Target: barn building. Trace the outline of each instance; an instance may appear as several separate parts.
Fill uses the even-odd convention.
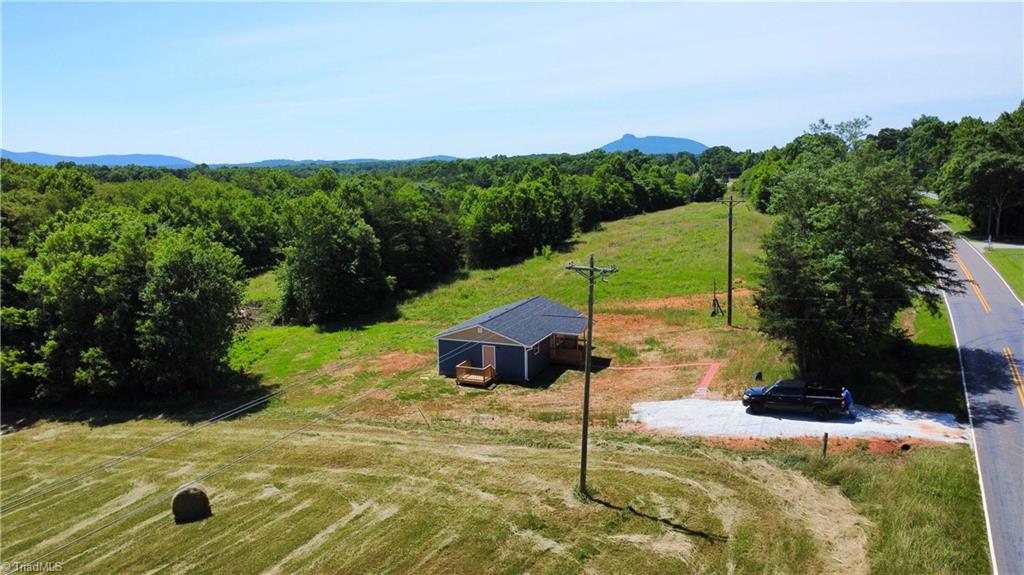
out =
[[[437,345],[438,371],[443,375],[456,377],[459,384],[487,386],[496,381],[528,382],[552,363],[580,366],[583,360],[587,319],[584,314],[544,297],[535,296],[495,308],[434,335]]]

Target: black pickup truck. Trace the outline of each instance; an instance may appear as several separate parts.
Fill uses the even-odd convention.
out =
[[[743,394],[742,403],[752,413],[761,413],[767,410],[773,410],[812,413],[817,420],[827,420],[831,415],[844,412],[846,407],[840,390],[810,385],[800,380],[779,380],[769,387],[749,387]]]

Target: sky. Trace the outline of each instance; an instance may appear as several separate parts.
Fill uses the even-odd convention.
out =
[[[274,4],[95,4],[2,2],[2,27],[2,148],[70,155],[161,153],[212,164],[270,159],[412,158],[438,154],[466,157],[588,151],[626,134],[689,137],[707,144],[757,150],[787,143],[820,117],[834,122],[869,114],[873,129],[904,126],[923,113],[954,121],[968,115],[991,119],[1018,106],[1024,96],[1024,8],[1021,2],[994,4],[907,3],[663,4]]]

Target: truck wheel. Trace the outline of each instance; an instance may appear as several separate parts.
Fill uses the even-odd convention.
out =
[[[818,406],[814,408],[813,413],[814,417],[819,421],[825,421],[828,417],[828,409],[822,406]]]

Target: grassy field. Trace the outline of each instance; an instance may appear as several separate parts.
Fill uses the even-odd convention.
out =
[[[985,255],[992,264],[1020,298],[1024,299],[1024,249],[1014,249],[987,249],[984,251]]]
[[[652,365],[725,358],[718,390],[732,396],[746,386],[754,370],[772,378],[789,374],[791,366],[775,344],[756,332],[756,315],[748,289],[755,284],[760,236],[768,229],[769,218],[753,211],[737,210],[734,271],[737,290],[735,323],[745,329],[726,329],[723,318],[710,318],[713,284],[717,280],[720,291],[725,281],[725,208],[715,204],[697,204],[609,223],[599,232],[585,235],[563,251],[496,270],[474,270],[465,277],[415,298],[400,303],[388,313],[350,324],[335,326],[254,326],[231,350],[232,363],[268,385],[287,385],[298,378],[321,377],[318,373],[345,370],[348,360],[389,351],[419,357],[419,364],[406,357],[391,357],[391,362],[369,361],[365,378],[389,377],[383,386],[395,389],[404,397],[431,396],[451,390],[450,381],[412,368],[427,365],[436,345],[429,337],[444,328],[503,303],[541,294],[581,310],[586,308],[586,285],[576,274],[563,268],[569,260],[582,261],[593,252],[601,265],[614,264],[622,270],[597,288],[595,353],[622,365],[641,362]],[[661,383],[668,397],[677,397],[700,380],[700,370],[684,370],[663,375]],[[277,296],[271,272],[255,279],[248,294],[255,307],[269,307]],[[304,404],[316,400],[300,393],[290,394],[288,401]],[[568,371],[557,381],[571,385],[579,375]]]
[[[961,215],[945,212],[940,215],[940,219],[948,226],[953,233],[964,235],[970,235],[974,232],[973,225],[969,218]]]
[[[264,324],[269,324],[277,313],[280,291],[277,286],[274,272],[271,271],[253,278],[248,282],[244,296],[246,304],[246,309],[249,313],[262,319]]]
[[[931,197],[923,196],[922,200],[925,205],[929,206],[938,218],[949,227],[954,234],[969,235],[973,233],[973,222],[967,217],[949,211],[941,204],[939,200]]]
[[[615,222],[558,253],[499,270],[480,270],[358,323],[314,327],[272,326],[267,321],[278,292],[270,273],[251,281],[246,309],[254,326],[236,340],[230,361],[266,389],[289,388],[262,410],[202,429],[0,515],[3,561],[26,561],[63,546],[114,519],[126,519],[45,559],[64,562],[66,572],[318,572],[612,573],[627,572],[757,573],[986,572],[986,542],[972,454],[968,448],[917,446],[907,454],[853,441],[822,461],[813,446],[791,440],[752,445],[714,445],[647,434],[626,420],[631,402],[686,397],[704,374],[703,367],[634,371],[611,368],[716,361],[723,365],[711,388],[712,396],[733,397],[759,369],[769,378],[788,375],[791,366],[776,344],[758,334],[750,292],[757,269],[758,239],[770,223],[764,215],[738,210],[736,329],[709,315],[712,279],[724,280],[724,208],[705,203]],[[595,500],[583,503],[575,494],[581,373],[557,372],[530,387],[503,384],[492,391],[463,390],[435,373],[431,335],[454,322],[513,299],[541,293],[582,310],[587,286],[563,265],[592,253],[623,270],[598,288],[594,351],[612,366],[595,374],[590,485]],[[3,502],[183,429],[223,408],[209,405],[183,412],[167,411],[42,420],[4,435],[0,447]],[[214,505],[214,517],[200,523],[176,526],[169,515],[168,491],[305,425],[310,427],[204,481]],[[939,319],[915,312],[903,319],[917,341],[940,346],[947,336]],[[343,415],[316,421],[341,405],[350,407]],[[155,505],[127,516],[149,501]]]
[[[215,516],[198,524],[174,525],[165,495],[176,486],[293,429],[302,418],[264,413],[193,434],[104,472],[75,487],[4,514],[4,560],[31,560],[84,534],[148,501],[157,504],[44,560],[64,562],[64,571],[137,573],[164,566],[167,572],[261,572],[574,573],[578,572],[811,573],[981,573],[987,570],[983,523],[971,452],[965,447],[919,447],[907,454],[878,454],[856,445],[821,460],[816,448],[791,441],[739,450],[609,430],[595,433],[589,475],[595,501],[583,503],[572,492],[577,470],[577,435],[441,420],[418,424],[382,418],[340,418],[320,424],[205,481]],[[148,420],[97,428],[68,424],[41,424],[4,439],[4,493],[21,492],[180,429],[172,421]]]

